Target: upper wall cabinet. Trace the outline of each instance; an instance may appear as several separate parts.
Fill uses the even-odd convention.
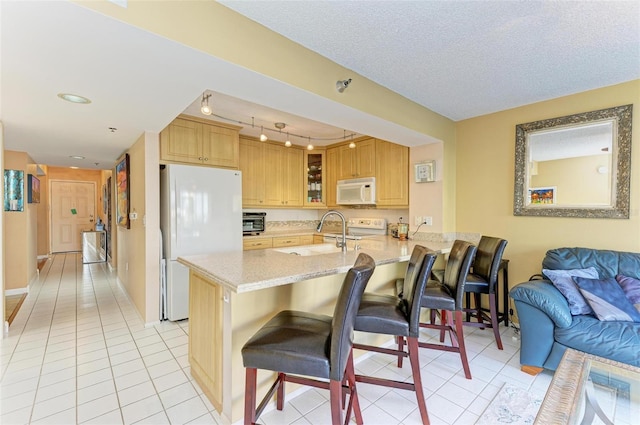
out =
[[[180,115],[160,133],[160,161],[187,163],[236,169],[239,167],[239,133],[240,127],[210,121],[184,115]]]
[[[377,207],[384,207],[392,206],[396,207],[403,207],[409,205],[409,148],[407,147],[381,140],[376,139],[376,187]]]
[[[348,144],[341,145],[330,149],[336,149],[337,155],[337,169],[336,176],[337,180],[367,177],[371,177],[375,176],[375,161],[376,155],[375,146],[375,139],[370,138],[356,140],[356,148],[350,148]]]
[[[306,186],[304,204],[305,207],[319,208],[326,207],[326,172],[327,168],[325,158],[327,152],[323,149],[315,149],[311,151],[307,150],[304,155],[305,164],[303,168],[306,172]]]
[[[240,140],[240,170],[242,171],[243,207],[303,207],[303,186],[304,182],[303,165],[303,149],[293,147],[289,148],[266,142],[261,142],[257,140],[242,136]]]
[[[406,208],[409,204],[409,148],[393,143],[368,137],[353,140],[356,148],[350,148],[348,143],[332,146],[327,149],[327,207],[337,207],[336,198],[336,185],[338,180],[366,177],[376,177],[376,206],[387,208]]]

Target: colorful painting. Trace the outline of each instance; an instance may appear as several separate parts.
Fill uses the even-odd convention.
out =
[[[529,188],[528,193],[529,203],[532,205],[551,205],[556,204],[556,197],[557,187],[541,187],[539,188]]]
[[[4,170],[4,211],[11,211],[20,212],[24,211],[24,172],[21,170]]]
[[[130,188],[129,155],[125,154],[121,161],[116,166],[116,219],[119,226],[130,228],[129,214],[130,204]]]
[[[28,203],[40,203],[40,180],[35,176],[29,173],[28,178]]]

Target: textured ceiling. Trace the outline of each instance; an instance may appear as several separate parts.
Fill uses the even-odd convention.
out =
[[[434,142],[432,137],[208,55],[85,8],[82,2],[56,1],[0,1],[1,72],[0,111],[6,149],[27,152],[39,164],[106,169],[146,131],[158,132],[185,109],[195,112],[203,92],[216,92],[211,100],[217,114],[248,121],[255,115],[257,124],[271,129],[276,121],[286,122],[289,132],[316,137],[342,137],[350,132],[366,134],[411,146]],[[623,2],[451,1],[246,1],[222,3],[352,70],[353,86],[362,75],[438,113],[457,120],[577,92],[640,78],[640,1]],[[55,96],[63,91],[91,97],[91,105],[72,105]],[[86,156],[85,160],[72,160],[71,155]],[[307,145],[304,137],[292,143]],[[256,130],[246,125],[243,132]]]
[[[459,120],[640,78],[640,1],[235,1],[223,1],[223,4],[294,41],[434,111],[454,120]]]

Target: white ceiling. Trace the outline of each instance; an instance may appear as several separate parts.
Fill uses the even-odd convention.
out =
[[[414,101],[455,121],[574,93],[640,78],[640,1],[423,1],[237,1],[221,0],[223,4],[294,41]]]
[[[210,102],[216,114],[247,122],[254,116],[256,125],[271,129],[276,121],[288,123],[285,132],[323,138],[340,138],[352,132],[377,136],[413,146],[434,141],[428,136],[363,113],[127,25],[66,1],[0,1],[1,44],[0,81],[0,118],[4,125],[5,149],[27,151],[38,164],[108,169],[144,130],[158,132],[182,111],[196,114],[203,91],[214,92]],[[640,78],[640,2],[543,2],[346,1],[226,1],[222,3],[354,71],[353,84],[358,84],[356,72],[455,121],[542,100]],[[91,98],[91,105],[72,105],[56,98],[61,92],[80,94]],[[69,155],[85,155],[85,161],[72,160]],[[294,144],[308,143],[291,137]],[[266,135],[279,140],[275,132]]]

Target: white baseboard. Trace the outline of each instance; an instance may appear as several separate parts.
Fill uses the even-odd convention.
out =
[[[48,255],[38,255],[37,258],[38,260],[47,259],[51,257]]]
[[[5,290],[5,296],[19,295],[24,294],[29,292],[29,286],[23,288],[9,289]]]

